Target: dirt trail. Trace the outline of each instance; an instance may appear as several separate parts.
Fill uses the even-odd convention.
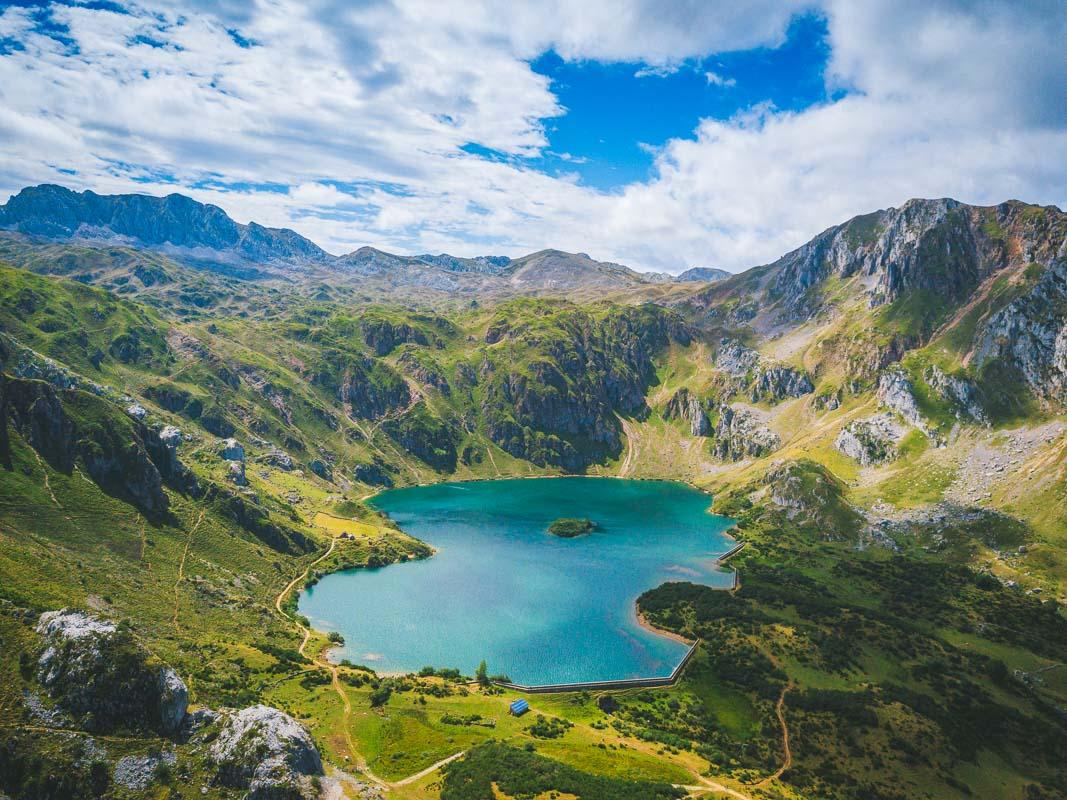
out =
[[[43,476],[43,484],[51,499],[56,506],[62,509],[62,506],[58,500],[52,489],[49,478],[47,468],[37,451],[32,448],[30,448],[42,470]]]
[[[463,756],[466,751],[461,751],[441,760],[419,772],[395,782],[388,784],[393,787],[398,787],[410,784],[415,782]]]
[[[203,520],[205,515],[205,511],[201,510],[196,521],[190,530],[187,539],[179,565],[179,568],[174,587],[174,607],[172,623],[176,631],[180,631],[179,621],[178,623],[180,602],[179,595],[180,585],[184,577],[184,568],[193,539],[196,532]]]
[[[783,763],[775,772],[758,782],[754,786],[762,787],[780,778],[792,765],[792,756],[789,731],[784,712],[785,701],[787,693],[795,687],[791,679],[788,684],[784,687],[776,704],[775,711],[782,730],[782,744],[784,756]]]

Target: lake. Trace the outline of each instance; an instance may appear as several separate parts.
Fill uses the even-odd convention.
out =
[[[386,491],[369,501],[406,531],[438,549],[434,557],[371,569],[354,569],[328,575],[301,595],[299,609],[318,630],[341,632],[346,643],[333,654],[387,673],[414,672],[426,665],[457,668],[470,675],[484,658],[491,674],[506,674],[514,681],[528,685],[670,675],[688,646],[640,627],[633,603],[641,593],[666,581],[684,580],[724,587],[732,586],[733,574],[716,566],[715,559],[735,543],[725,532],[733,520],[709,514],[710,496],[675,482],[569,477],[451,483]],[[568,540],[547,533],[548,524],[559,517],[585,517],[599,524],[594,532]]]

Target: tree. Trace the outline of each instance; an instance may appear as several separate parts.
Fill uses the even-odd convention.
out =
[[[490,684],[486,661],[483,659],[479,665],[476,672],[476,679],[480,686],[486,687]]]

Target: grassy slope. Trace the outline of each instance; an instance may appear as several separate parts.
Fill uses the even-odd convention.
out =
[[[141,519],[127,506],[103,495],[76,472],[71,478],[47,471],[61,508],[51,502],[32,451],[19,444],[17,469],[0,481],[4,496],[0,582],[18,603],[41,607],[93,603],[108,614],[132,617],[148,645],[188,677],[196,701],[214,704],[264,698],[306,718],[332,760],[343,764],[342,708],[336,692],[299,674],[310,665],[276,654],[296,649],[298,632],[272,612],[272,596],[310,560],[277,555],[210,510],[190,537],[202,509],[174,495],[174,522],[141,532]],[[371,422],[346,421],[333,396],[308,384],[305,366],[315,361],[321,345],[295,335],[286,319],[178,323],[113,302],[95,290],[68,283],[53,297],[54,284],[7,272],[4,328],[32,347],[106,383],[134,391],[164,379],[208,400],[206,384],[249,413],[231,416],[243,441],[259,430],[274,442],[294,433],[308,446],[324,446],[338,455],[343,469],[377,456],[397,467],[401,482],[437,480],[443,476],[404,453]],[[623,695],[624,711],[611,717],[596,709],[592,698],[537,698],[536,708],[576,722],[560,740],[533,740],[522,724],[500,714],[504,698],[477,692],[434,697],[431,679],[417,689],[396,692],[382,710],[370,709],[370,686],[345,687],[353,707],[352,728],[359,750],[378,774],[393,780],[477,742],[501,736],[597,774],[693,782],[693,770],[744,779],[769,772],[781,761],[773,698],[723,677],[719,665],[701,655],[678,688]],[[772,459],[812,458],[844,481],[848,499],[866,506],[881,498],[909,506],[938,498],[956,469],[940,449],[915,447],[892,466],[863,472],[829,446],[847,420],[874,412],[868,397],[859,396],[830,413],[815,413],[804,399],[765,408],[786,445],[766,461],[719,465],[681,423],[664,421],[657,413],[631,423],[637,450],[633,475],[688,478],[722,492],[760,477]],[[807,781],[823,762],[873,771],[881,782],[907,774],[916,792],[944,792],[946,776],[969,784],[980,795],[995,775],[1010,786],[996,791],[1010,797],[1041,770],[1022,769],[1016,758],[982,750],[976,760],[924,766],[885,758],[891,743],[880,733],[863,740],[885,762],[881,767],[839,748],[849,736],[827,737],[811,731],[812,750],[798,749],[798,765]],[[870,646],[843,672],[822,665],[811,632],[833,630],[806,611],[770,604],[772,619],[748,645],[783,646],[782,667],[801,689],[855,690],[858,685],[892,680],[915,686],[897,654]],[[1025,515],[1048,543],[1004,575],[1042,568],[1056,572],[1062,509],[1062,449],[1040,450],[1033,492],[998,490],[995,502]],[[248,464],[252,489],[311,533],[318,512],[367,490]],[[832,563],[880,564],[884,551],[857,555],[847,544],[811,546],[802,536],[754,531],[775,546],[751,556],[797,567],[821,589],[842,590]],[[839,381],[846,363],[826,355],[841,338],[864,328],[863,310],[857,307],[808,338],[764,347],[783,360],[810,369],[821,388]],[[215,365],[185,360],[162,345],[164,331],[176,326],[196,336],[224,365],[237,363],[261,372],[283,394],[290,418],[245,383],[235,393],[220,386]],[[483,359],[485,332],[499,312],[478,309],[451,316],[453,328],[431,325],[444,347],[426,350],[451,377],[457,365]],[[716,385],[707,350],[699,344],[663,353],[649,401],[655,410],[681,385],[704,395]],[[1025,647],[974,636],[948,624],[924,628],[942,658],[965,646],[1027,671],[1048,662]],[[476,420],[462,441],[486,453],[480,460],[457,466],[457,478],[545,472],[490,445]],[[107,356],[96,370],[89,356],[132,328],[143,328],[143,357],[131,364]],[[182,458],[202,475],[223,477],[210,434],[182,447]],[[423,387],[424,403],[436,416],[457,418],[480,399]],[[955,561],[985,563],[997,541],[970,531],[948,555]],[[521,300],[508,311],[551,334],[556,324],[551,305]],[[866,613],[883,578],[867,576],[840,599]],[[325,325],[332,346],[363,354],[367,347],[345,325]],[[440,721],[445,712],[498,718],[499,728],[456,727]],[[25,287],[44,295],[47,304],[28,316],[9,310]],[[879,706],[878,716],[917,736],[908,711]],[[79,341],[39,323],[54,316],[87,335]],[[12,721],[18,714],[17,681],[11,681],[1,706]],[[148,402],[154,417],[195,429],[195,423]],[[5,618],[3,635],[30,647],[33,638]],[[370,551],[360,542],[339,563],[359,563]],[[704,728],[678,728],[678,720],[707,713]],[[924,551],[921,536],[909,557],[946,561]],[[1062,702],[1062,685],[1049,680],[1050,698]],[[317,410],[337,415],[342,426],[335,431]],[[175,579],[187,543],[185,580]],[[615,472],[623,458],[592,470]],[[180,600],[178,626],[173,625],[174,595]],[[329,524],[315,535],[323,542],[333,532]],[[397,352],[382,361],[398,370]],[[936,739],[939,753],[950,744]],[[255,644],[276,648],[273,656]],[[315,638],[310,653],[324,644]]]

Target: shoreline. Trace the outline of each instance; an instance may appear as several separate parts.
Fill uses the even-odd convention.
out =
[[[567,478],[606,479],[674,483],[682,484],[713,499],[713,493],[684,479],[633,477],[610,475],[549,474],[545,475],[520,475],[479,478],[465,478],[419,483],[396,487],[380,487],[359,497],[356,502],[365,503],[377,513],[390,520],[389,515],[369,503],[375,497],[386,492],[409,488],[481,482],[485,483],[506,480],[538,480]],[[635,599],[633,603],[634,619],[639,627],[655,635],[666,638],[691,648],[698,643],[700,639],[690,639],[680,634],[656,626],[641,612]],[[730,532],[736,530],[736,522],[732,518],[714,514],[725,519],[731,519],[731,524],[720,533],[733,542],[727,551],[714,558],[717,567],[746,547],[747,542],[739,539]],[[342,649],[338,644],[324,648],[323,654],[329,662],[338,665],[330,651]],[[739,583],[739,573],[734,569],[734,583],[732,587],[709,587],[725,591],[733,591]],[[405,672],[378,672],[374,673],[386,677],[394,677],[410,674]],[[319,511],[325,515],[337,519],[353,519],[340,516],[328,511]],[[400,532],[421,542],[423,541],[398,527]],[[437,554],[438,550],[432,545],[428,545],[433,551],[429,557]],[[713,514],[710,504],[704,513]],[[352,567],[353,571],[363,567]]]
[[[635,615],[638,625],[645,630],[655,634],[672,640],[690,647],[695,644],[698,640],[694,639],[689,639],[675,632],[660,628],[656,626],[647,619],[639,609],[635,599],[634,604]]]

